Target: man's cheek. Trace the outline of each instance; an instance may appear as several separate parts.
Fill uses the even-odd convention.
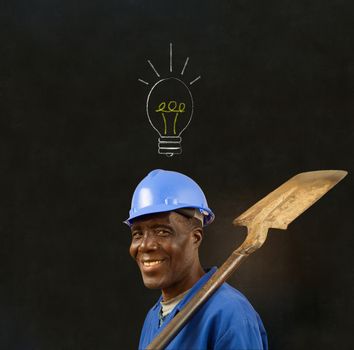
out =
[[[129,253],[132,258],[135,259],[137,250],[135,246],[132,244],[131,245],[129,249]]]

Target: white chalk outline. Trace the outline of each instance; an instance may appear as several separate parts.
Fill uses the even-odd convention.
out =
[[[152,92],[158,84],[162,83],[164,81],[172,79],[176,80],[183,84],[187,90],[189,94],[191,101],[191,107],[189,120],[185,127],[183,128],[177,136],[179,136],[180,136],[189,125],[192,119],[194,110],[194,102],[192,94],[189,88],[181,79],[174,77],[167,77],[169,78],[164,78],[155,83],[150,90],[147,98],[146,105],[146,112],[150,123],[152,127],[156,130],[160,137],[167,138],[175,138],[176,136],[169,136],[161,135],[159,130],[155,127],[151,120],[149,113],[149,100]]]

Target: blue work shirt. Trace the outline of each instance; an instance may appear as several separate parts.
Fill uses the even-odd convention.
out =
[[[191,318],[178,334],[165,349],[168,350],[268,350],[266,331],[259,316],[245,297],[238,291],[225,282]],[[166,318],[159,329],[159,315],[161,307],[160,303],[162,296],[155,305],[151,308],[146,317],[141,334],[139,346],[139,350],[145,349],[148,345],[170,321],[213,275],[217,268],[213,267],[199,280],[176,306]]]

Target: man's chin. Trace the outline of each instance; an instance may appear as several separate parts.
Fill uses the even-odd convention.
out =
[[[156,290],[161,289],[159,285],[158,284],[154,284],[146,283],[144,282],[145,287],[152,290]]]
[[[163,289],[164,285],[165,284],[161,281],[151,278],[147,278],[143,276],[143,282],[146,288],[151,289]]]

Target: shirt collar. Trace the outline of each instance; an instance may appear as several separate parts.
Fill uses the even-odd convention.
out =
[[[216,272],[217,268],[218,267],[214,266],[212,268],[205,270],[206,272],[194,285],[174,309],[174,310],[171,314],[181,310],[201,287],[210,279],[212,275]],[[160,303],[162,299],[162,294],[159,299],[153,308],[155,310],[161,306]]]

